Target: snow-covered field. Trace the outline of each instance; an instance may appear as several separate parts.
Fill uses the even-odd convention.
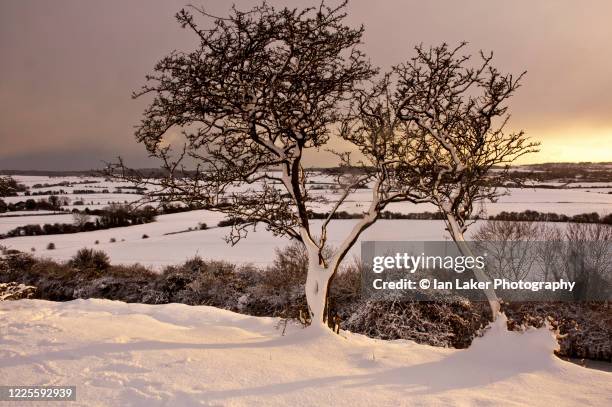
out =
[[[340,336],[289,326],[285,335],[277,327],[279,320],[245,316],[210,307],[195,307],[178,304],[158,305],[129,304],[102,300],[80,300],[64,303],[29,300],[0,303],[0,384],[76,386],[77,401],[65,405],[92,406],[414,406],[432,405],[473,406],[578,406],[612,406],[612,373],[584,368],[558,359],[552,354],[556,343],[548,329],[531,330],[524,333],[508,332],[502,318],[466,350],[437,348],[406,341],[382,341],[344,332]]]
[[[606,193],[612,190],[612,183],[575,183],[569,184],[567,189],[523,188],[525,189],[510,188],[507,195],[500,197],[497,202],[488,202],[483,209],[487,215],[495,215],[503,211],[512,211],[537,210],[541,212],[554,212],[571,216],[576,214],[588,212],[597,212],[604,215],[612,212],[612,194]],[[79,208],[98,209],[111,202],[121,203],[136,201],[141,195],[130,193],[113,193],[123,187],[125,192],[130,192],[124,188],[130,184],[93,177],[55,177],[33,176],[14,176],[17,181],[30,187],[35,184],[56,184],[62,182],[69,182],[76,183],[69,187],[47,187],[31,190],[36,191],[58,190],[62,189],[69,193],[61,196],[69,198],[73,201],[83,200],[85,205]],[[333,179],[322,175],[315,175],[312,180],[322,188],[312,191],[313,195],[324,196],[330,202],[314,205],[314,209],[321,211],[328,211],[339,196],[341,192],[329,190]],[[341,209],[351,213],[356,213],[365,209],[371,197],[371,192],[366,189],[360,189],[349,195]],[[430,211],[436,211],[432,205],[424,204],[417,205],[406,203],[398,203],[390,206],[388,210],[406,213]],[[76,189],[100,190],[98,194],[71,194]],[[11,203],[26,199],[25,196],[3,198],[4,202]],[[75,184],[84,180],[92,180],[98,182],[93,184]],[[48,195],[27,197],[34,199],[47,199]],[[107,189],[109,193],[102,193],[101,189]],[[554,185],[554,182],[547,182],[546,185]],[[73,205],[69,205],[65,208],[72,209]]]
[[[106,251],[114,263],[140,263],[158,268],[166,265],[179,263],[195,255],[210,259],[226,260],[238,263],[268,264],[272,261],[275,248],[287,245],[288,240],[273,236],[263,225],[233,248],[223,241],[230,228],[216,228],[217,223],[224,217],[220,214],[207,211],[190,212],[159,216],[155,223],[73,234],[23,237],[0,240],[0,244],[13,249],[28,251],[34,248],[37,254],[60,260],[69,259],[81,247],[94,247]],[[569,215],[588,212],[597,212],[603,215],[612,213],[612,194],[601,193],[601,189],[532,189],[509,189],[510,194],[502,197],[496,203],[487,203],[484,209],[487,214],[492,215],[504,211],[516,211],[533,210]],[[141,196],[134,194],[111,193],[128,184],[92,177],[65,177],[15,176],[18,181],[30,187],[36,184],[56,184],[62,182],[75,183],[69,187],[45,187],[33,190],[63,189],[68,192],[78,189],[107,189],[111,192],[82,195],[85,205],[78,208],[100,209],[110,202],[134,201]],[[384,220],[378,222],[362,235],[361,240],[443,240],[448,238],[441,221]],[[19,226],[36,223],[72,222],[71,215],[47,215],[29,212],[35,216],[0,217],[0,234]],[[358,213],[366,208],[371,197],[369,190],[361,189],[350,195],[346,203],[339,209],[352,213]],[[330,245],[338,244],[347,235],[355,220],[333,220],[330,230]],[[399,203],[388,206],[388,210],[405,213],[435,211],[434,206]],[[313,209],[322,212],[329,211],[339,193],[326,189],[316,189],[313,193],[326,197],[329,202],[317,204]],[[332,179],[317,174],[314,179],[321,188],[328,188]],[[2,198],[8,203],[28,199],[47,199],[44,196]],[[211,229],[172,234],[192,228],[197,229],[200,222],[206,223]],[[68,193],[62,196],[78,201],[82,197]],[[54,243],[57,250],[46,250],[48,243]],[[358,244],[352,251],[351,256],[360,254]],[[91,184],[76,184],[84,180],[98,181]],[[606,186],[605,182],[596,184],[587,186]],[[477,224],[471,227],[470,232],[478,228]]]
[[[0,240],[0,244],[12,249],[27,251],[34,247],[38,255],[60,260],[66,260],[73,256],[77,250],[83,247],[95,248],[106,252],[113,263],[139,263],[157,268],[182,262],[196,255],[206,259],[225,260],[236,263],[251,263],[259,265],[269,264],[273,261],[275,248],[289,245],[288,239],[275,236],[262,225],[233,247],[227,244],[224,239],[230,231],[229,227],[222,228],[214,227],[207,230],[196,230],[184,233],[166,234],[197,227],[199,221],[215,226],[221,218],[220,214],[202,210],[159,216],[154,223],[72,234],[20,237]],[[361,236],[361,240],[402,240],[435,241],[447,238],[442,221],[412,220],[380,220],[371,227]],[[328,240],[331,245],[339,245],[343,238],[348,235],[352,226],[357,220],[335,220],[330,226]],[[358,255],[360,248],[358,243],[353,249],[349,256]],[[46,250],[47,243],[55,243],[56,250]],[[314,226],[322,221],[313,221]],[[110,243],[111,237],[117,241]],[[149,238],[143,239],[145,233]]]

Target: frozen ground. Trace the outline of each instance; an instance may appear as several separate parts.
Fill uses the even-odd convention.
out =
[[[230,231],[229,227],[170,234],[165,234],[197,227],[199,221],[215,226],[223,216],[217,213],[202,210],[159,216],[154,223],[72,234],[20,237],[0,240],[0,244],[12,249],[28,251],[35,247],[37,255],[65,261],[73,256],[78,249],[86,247],[104,250],[115,264],[121,263],[126,264],[139,263],[157,268],[182,262],[191,257],[198,255],[206,259],[225,260],[236,263],[249,263],[264,265],[273,261],[275,248],[287,246],[290,242],[285,238],[276,237],[262,225],[233,247],[227,244],[224,239]],[[380,220],[371,227],[361,236],[361,240],[404,240],[427,241],[443,240],[447,238],[442,221],[410,220]],[[338,220],[331,223],[328,240],[331,245],[339,245],[342,239],[347,236],[356,220]],[[360,246],[356,245],[348,257],[359,254]],[[55,243],[56,250],[46,250],[46,245],[51,242]],[[322,221],[313,221],[314,226]],[[117,241],[110,243],[111,237]],[[145,233],[149,238],[143,239]]]
[[[465,406],[519,405],[540,406],[612,405],[612,374],[582,367],[553,357],[554,339],[546,329],[518,333],[505,331],[503,317],[467,350],[437,348],[406,341],[380,341],[353,334],[315,334],[290,325],[285,336],[276,328],[279,320],[245,316],[210,307],[192,307],[178,304],[158,305],[128,304],[103,300],[80,300],[64,303],[28,300],[0,303],[0,381],[4,384],[37,385],[76,385],[78,401],[69,405],[88,406],[320,406],[328,405],[371,406],[419,406],[442,405]]]
[[[275,248],[287,245],[288,240],[275,237],[261,225],[246,239],[233,248],[223,241],[230,228],[215,228],[223,215],[206,211],[195,211],[184,213],[159,216],[157,221],[151,224],[74,234],[23,237],[0,240],[0,245],[29,252],[33,247],[37,254],[61,260],[69,259],[81,247],[94,247],[106,251],[114,263],[133,263],[137,262],[156,267],[179,263],[197,254],[205,258],[226,260],[238,263],[267,264],[272,261]],[[503,211],[516,211],[533,210],[569,215],[588,212],[597,212],[603,215],[612,213],[612,194],[602,193],[602,189],[532,189],[511,189],[509,195],[501,197],[499,202],[487,204],[484,208],[487,214],[493,215]],[[65,181],[74,183],[86,180],[100,181],[93,184],[75,184],[71,187],[61,187],[70,192],[75,189],[94,189],[100,193],[81,196],[86,204],[78,208],[100,209],[110,202],[134,201],[140,195],[130,194],[101,193],[102,188],[111,192],[128,184],[92,177],[65,177],[15,176],[17,180],[29,186],[36,184],[53,184]],[[395,220],[391,221],[379,221],[362,236],[362,240],[443,240],[448,238],[441,221],[420,221]],[[9,217],[0,217],[0,234],[19,226],[34,223],[73,222],[70,215],[53,216],[33,213],[37,216]],[[354,192],[340,209],[352,213],[359,213],[367,207],[371,194],[369,190],[361,189]],[[347,235],[354,220],[333,220],[330,232],[330,244],[336,244]],[[388,210],[406,213],[414,212],[435,211],[434,206],[399,203],[388,206]],[[329,211],[339,194],[328,189],[317,189],[312,192],[327,198],[328,202],[315,205],[314,209],[321,212]],[[321,188],[329,188],[331,178],[316,174],[314,179]],[[197,227],[200,222],[206,223],[212,229],[167,235]],[[29,197],[20,196],[3,199],[7,202],[16,202]],[[74,201],[81,198],[78,194],[62,195]],[[49,252],[45,247],[53,241],[57,249]],[[351,256],[360,252],[358,246],[353,249]],[[56,189],[60,187],[45,187],[39,190]],[[469,231],[474,232],[478,225],[473,225]],[[596,186],[611,185],[598,182]],[[30,198],[43,199],[47,197],[37,196]]]

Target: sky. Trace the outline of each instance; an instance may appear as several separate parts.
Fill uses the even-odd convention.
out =
[[[0,169],[75,170],[97,168],[121,155],[131,167],[155,166],[134,138],[134,130],[148,99],[131,99],[131,93],[139,88],[157,60],[173,50],[191,51],[197,45],[193,34],[180,28],[173,15],[191,1],[163,0],[0,0]],[[510,130],[522,129],[533,139],[542,143],[541,152],[524,158],[522,162],[612,161],[612,24],[612,2],[608,0],[517,0],[509,1],[473,0],[424,1],[410,0],[352,0],[349,4],[349,24],[365,24],[364,48],[375,65],[385,68],[411,58],[416,44],[433,45],[468,41],[470,53],[481,49],[494,52],[496,66],[503,72],[519,73],[527,69],[527,76],[511,102]],[[194,2],[217,16],[227,14],[231,1],[203,0]],[[332,156],[322,153],[309,155],[307,164],[320,166],[331,165]],[[275,6],[311,5],[310,1],[268,1]],[[237,7],[247,9],[259,2],[249,0],[236,0]]]

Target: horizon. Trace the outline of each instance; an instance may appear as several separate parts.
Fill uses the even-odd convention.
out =
[[[103,170],[102,168],[64,169],[26,169],[4,168],[0,168],[0,175],[20,175],[29,176],[24,173],[41,173],[42,176],[46,173],[55,173],[59,174],[72,173],[76,173],[99,172]],[[598,161],[594,162],[590,161],[570,162],[556,162],[551,162],[532,163],[520,164],[511,164],[508,166],[512,168],[557,165],[612,165],[612,161]],[[313,166],[306,166],[304,170],[317,170],[337,168],[339,166]],[[158,167],[152,166],[154,167],[134,167],[133,170],[140,171],[145,171],[162,170]],[[266,171],[277,171],[275,169]],[[499,168],[503,166],[493,166]],[[186,171],[194,171],[188,169]]]

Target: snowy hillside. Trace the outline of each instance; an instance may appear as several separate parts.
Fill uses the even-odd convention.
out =
[[[291,242],[284,238],[276,237],[262,225],[254,231],[249,231],[248,238],[240,242],[234,247],[226,243],[225,238],[230,232],[230,227],[213,227],[207,230],[198,230],[185,233],[172,233],[196,226],[202,221],[214,226],[222,218],[219,214],[203,210],[158,216],[156,222],[140,225],[87,232],[57,235],[19,237],[0,240],[0,243],[8,248],[28,252],[34,247],[38,255],[59,260],[69,260],[82,246],[105,251],[115,264],[129,264],[138,263],[158,269],[165,266],[179,263],[196,255],[207,259],[224,260],[236,263],[252,263],[258,265],[267,265],[273,261],[275,248],[287,246]],[[412,220],[380,220],[364,233],[360,240],[411,240],[434,241],[447,239],[442,221]],[[330,228],[329,243],[338,246],[357,220],[339,220],[332,223]],[[357,243],[348,257],[359,254],[360,247]],[[45,250],[48,242],[54,242],[56,250]],[[323,221],[315,220],[312,224],[317,225]],[[115,238],[117,242],[111,243],[110,238]],[[149,238],[143,239],[145,233]]]
[[[404,341],[379,341],[356,335],[315,334],[290,325],[283,337],[277,319],[249,317],[210,307],[192,307],[176,304],[154,306],[97,300],[82,300],[65,303],[23,300],[0,303],[0,384],[77,385],[77,402],[69,405],[92,406],[252,406],[256,405],[301,406],[342,405],[360,406],[437,405],[544,405],[548,406],[581,405],[612,405],[612,374],[588,369],[562,361],[553,356],[554,340],[547,330],[532,330],[523,334],[505,331],[502,318],[467,350],[435,348]]]

